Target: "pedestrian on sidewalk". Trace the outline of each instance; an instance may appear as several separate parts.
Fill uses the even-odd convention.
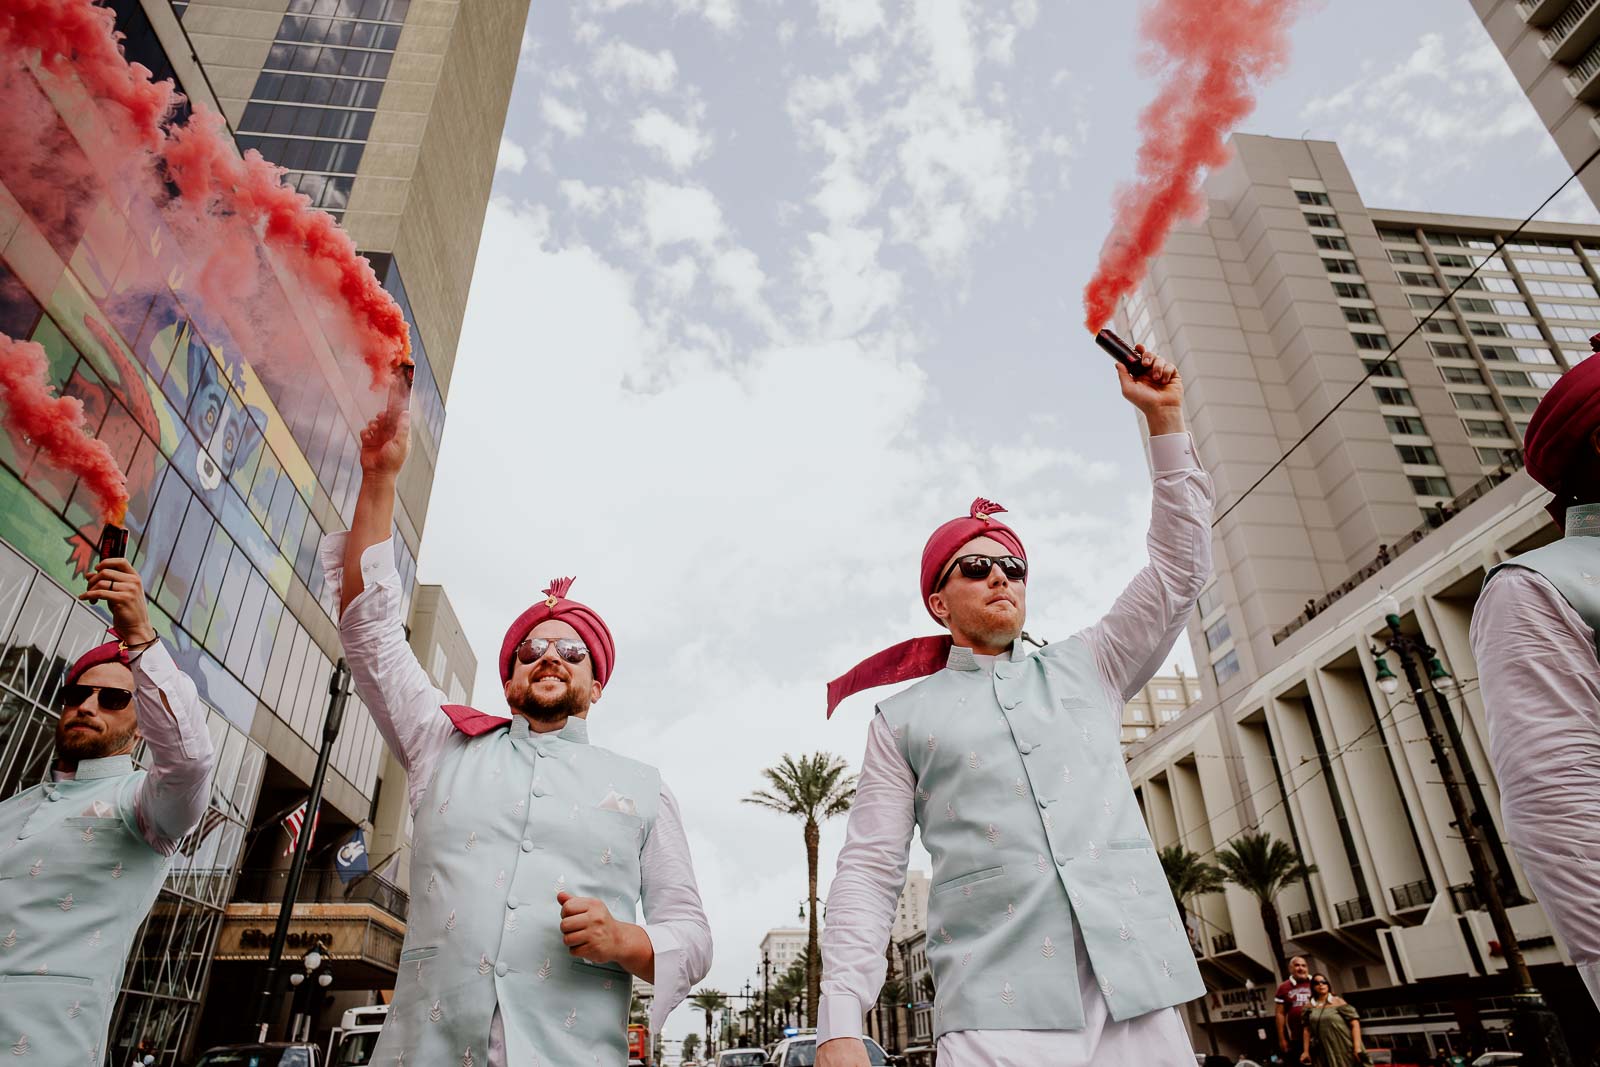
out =
[[[1330,982],[1325,975],[1317,974],[1311,977],[1312,998],[1305,1008],[1303,1015],[1301,1062],[1316,1067],[1349,1067],[1370,1062],[1364,1051],[1358,1011],[1332,991]]]

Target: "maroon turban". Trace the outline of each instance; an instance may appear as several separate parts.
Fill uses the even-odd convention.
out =
[[[1557,496],[1550,509],[1560,522],[1567,506],[1573,504],[1571,482],[1577,458],[1586,456],[1589,462],[1597,460],[1589,443],[1595,430],[1600,427],[1600,356],[1593,356],[1566,372],[1550,389],[1537,407],[1524,435],[1525,468],[1535,480]],[[1591,348],[1600,352],[1600,333],[1591,338]]]
[[[92,648],[81,656],[72,666],[65,677],[63,685],[71,685],[88,670],[99,665],[113,662],[128,665],[132,662],[119,641],[114,640]]]
[[[878,653],[828,684],[828,717],[844,698],[866,689],[929,676],[944,667],[952,644],[949,635],[911,639]],[[1007,509],[980,497],[973,502],[968,516],[950,520],[936,529],[925,545],[921,562],[921,592],[925,609],[937,620],[928,601],[949,564],[963,546],[980,537],[991,538],[1025,561],[1026,553],[1020,538],[1010,527],[991,517]]]
[[[615,655],[613,640],[609,630],[599,615],[583,604],[564,598],[575,578],[555,579],[544,591],[547,598],[524,611],[511,625],[505,635],[499,657],[500,676],[503,682],[509,681],[513,671],[516,650],[531,631],[539,624],[550,619],[560,619],[573,627],[589,649],[595,681],[604,687],[613,666]]]

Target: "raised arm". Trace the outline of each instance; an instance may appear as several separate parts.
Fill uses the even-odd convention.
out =
[[[137,787],[132,803],[141,834],[154,849],[170,856],[180,840],[198,824],[206,809],[215,752],[206,724],[206,712],[193,681],[178,668],[151,624],[141,577],[125,558],[104,559],[89,577],[89,590],[79,598],[104,600],[113,617],[114,628],[132,660],[135,711],[140,736],[144,739],[149,755],[145,775]]]
[[[1183,384],[1174,367],[1143,351],[1139,349],[1152,370],[1133,380],[1119,363],[1117,367],[1124,397],[1144,415],[1149,431],[1153,479],[1152,515],[1147,538],[1149,561],[1123,591],[1107,614],[1084,634],[1092,648],[1105,685],[1119,714],[1123,704],[1149,680],[1170,652],[1212,570],[1209,524],[1214,502],[1211,479],[1200,469],[1182,412]]]
[[[906,880],[909,850],[915,823],[913,772],[896,746],[887,722],[879,714],[872,722],[843,846],[827,899],[827,921],[820,941],[823,971],[817,1025],[818,1067],[864,1067],[869,1062],[861,1039],[866,1010],[876,1003],[886,972],[885,950],[891,933],[897,902]]]
[[[360,433],[362,480],[350,532],[326,535],[321,546],[321,558],[328,583],[337,591],[341,640],[356,691],[365,703],[387,745],[406,768],[413,808],[431,781],[432,769],[453,728],[440,708],[445,698],[419,663],[405,636],[402,593],[391,542],[397,481],[409,450],[410,418],[405,390],[397,384],[386,408]]]

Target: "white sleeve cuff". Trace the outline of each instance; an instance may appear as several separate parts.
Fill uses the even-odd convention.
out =
[[[688,995],[690,984],[684,971],[685,954],[679,937],[666,925],[645,925],[643,929],[651,942],[654,959],[654,995],[651,1005],[649,1024],[652,1040],[662,1029],[669,1015]]]
[[[193,689],[173,660],[163,641],[159,639],[135,656],[133,663],[137,687],[142,681],[154,687],[165,699],[170,715],[162,715],[157,723],[144,722],[140,724],[147,735],[156,730],[166,731],[169,720],[175,730],[180,749],[185,759],[193,760],[200,757],[202,747],[197,734],[204,734],[204,712]],[[210,752],[209,735],[206,735],[206,754]],[[189,684],[187,692],[181,682]]]
[[[399,580],[394,560],[393,538],[389,537],[363,550],[360,563],[364,594],[351,603],[352,608],[374,587],[390,579]],[[344,555],[348,531],[337,531],[324,535],[319,547],[319,558],[328,584],[337,594],[342,592],[344,573]]]
[[[818,1046],[830,1040],[841,1038],[860,1038],[863,1033],[864,1012],[855,997],[847,993],[823,994],[819,1000],[817,1026],[817,1042]]]
[[[1153,471],[1159,473],[1172,472],[1199,468],[1192,435],[1187,432],[1154,436],[1150,438],[1150,452]]]

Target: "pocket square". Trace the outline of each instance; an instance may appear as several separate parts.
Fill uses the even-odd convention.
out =
[[[613,811],[629,815],[637,815],[637,807],[635,802],[632,798],[620,795],[613,788],[598,805],[601,809]]]
[[[116,815],[116,809],[108,803],[102,800],[95,800],[80,813],[80,817],[111,818]]]

